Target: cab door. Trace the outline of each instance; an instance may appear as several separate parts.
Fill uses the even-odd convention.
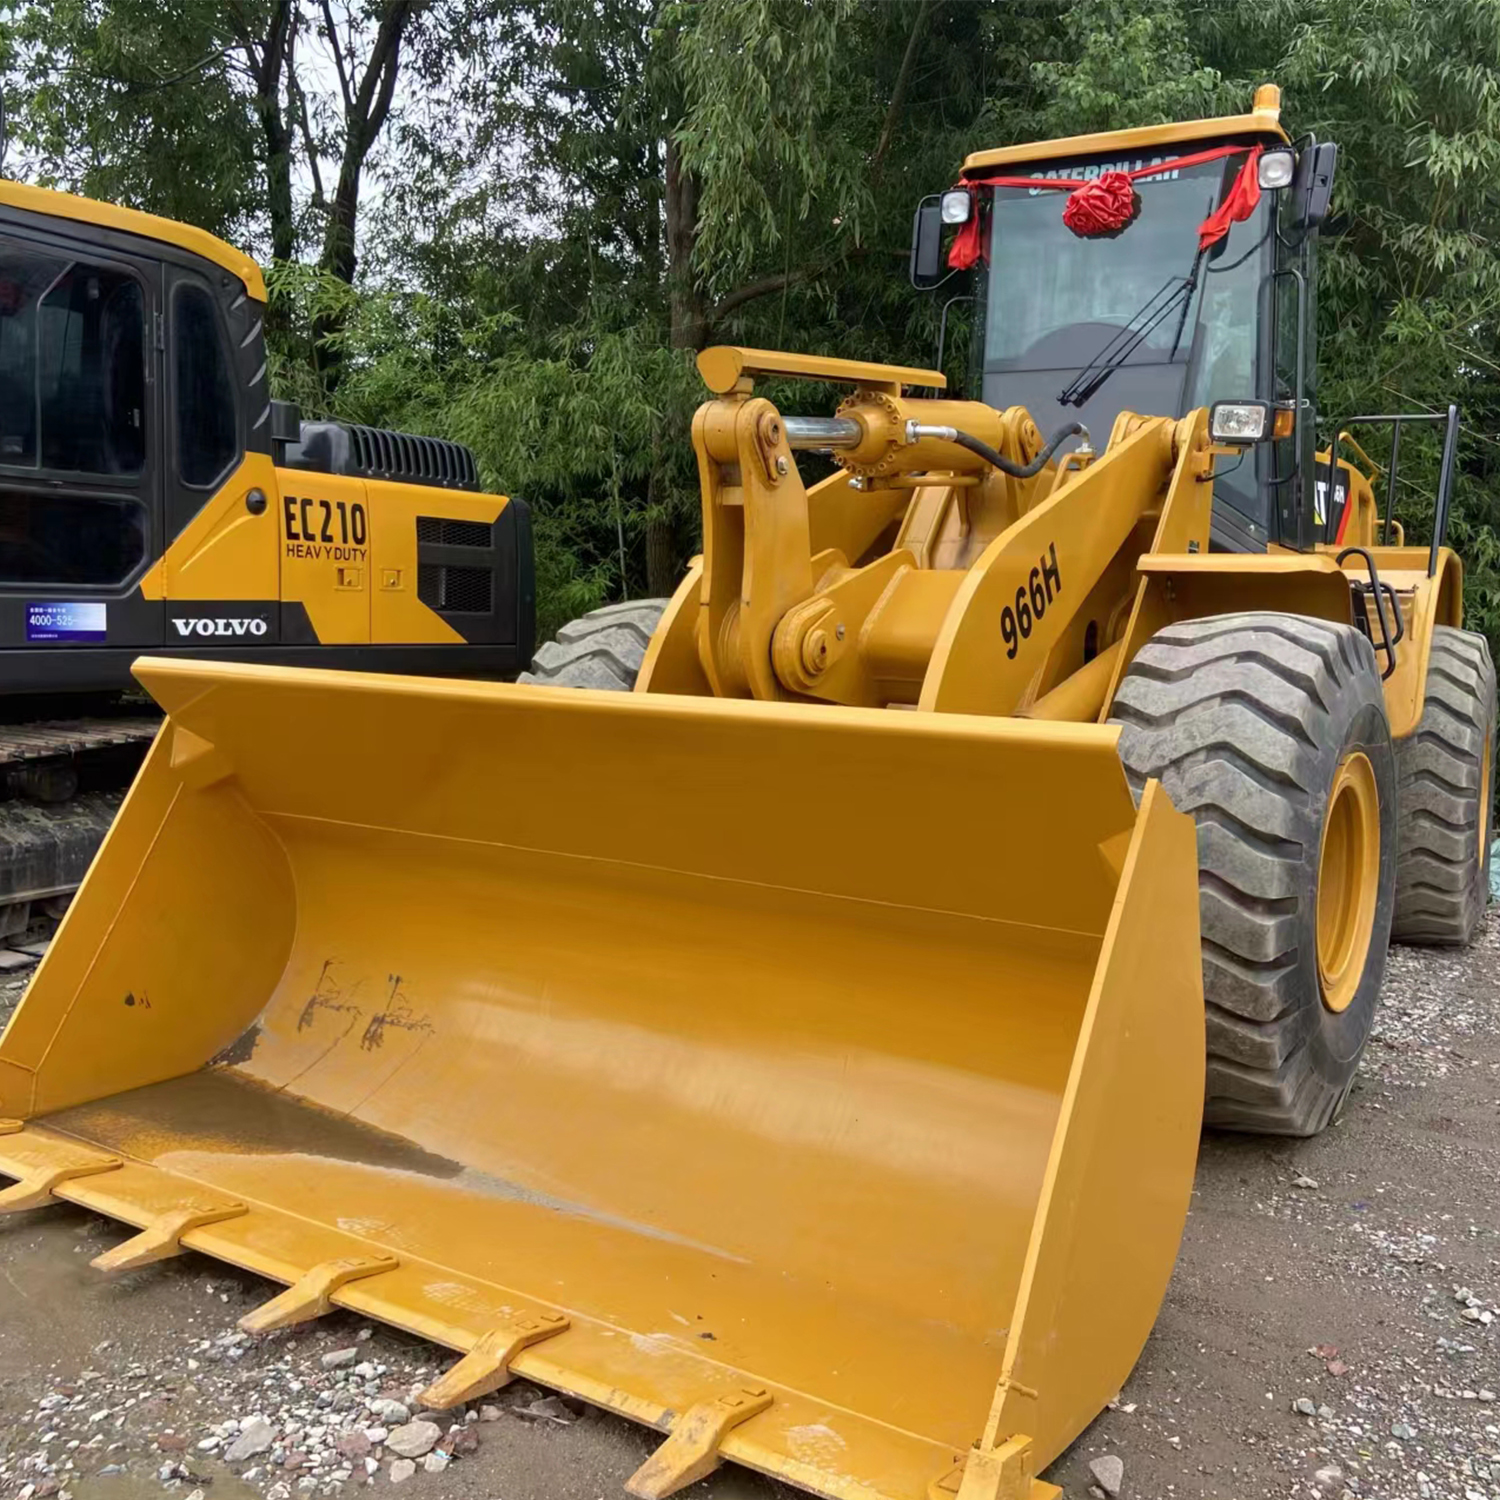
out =
[[[259,349],[260,309],[249,307],[241,285],[219,269],[187,257],[167,260],[164,269],[163,509],[167,548],[162,574],[168,646],[206,652],[227,650],[241,656],[281,641],[280,548],[277,532],[275,476],[268,453],[254,451],[252,426],[263,410],[264,354],[258,372],[246,371],[236,353],[243,348]]]
[[[68,231],[35,214],[0,210],[0,658],[0,687],[103,686],[99,673],[86,668],[90,648],[142,648],[162,643],[164,626],[161,602],[143,597],[137,585],[162,550],[162,466],[156,333],[160,318],[161,264],[118,247],[122,238],[83,229]]]

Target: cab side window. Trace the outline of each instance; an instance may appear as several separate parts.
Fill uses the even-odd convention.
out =
[[[66,251],[0,235],[0,582],[7,586],[112,587],[135,575],[147,557],[150,512],[139,493],[148,464],[147,297],[143,284],[125,267],[74,259]]]
[[[39,252],[28,246],[0,241],[0,464],[132,479],[143,470],[146,454],[145,302],[140,284],[126,271]]]
[[[37,310],[41,297],[66,268],[66,261],[5,244],[0,250],[0,463],[21,467],[37,466],[37,368],[36,364]]]
[[[194,487],[210,487],[219,482],[239,457],[235,400],[228,353],[212,297],[199,285],[184,282],[175,289],[172,306],[175,409],[178,469],[182,483]]]
[[[145,458],[144,301],[139,283],[125,274],[75,262],[47,292],[40,306],[39,375],[42,466],[121,476],[139,474]]]

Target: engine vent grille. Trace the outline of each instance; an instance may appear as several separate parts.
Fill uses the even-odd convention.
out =
[[[476,461],[469,449],[455,442],[354,424],[346,424],[351,447],[352,471],[366,476],[448,488],[479,489]]]
[[[417,537],[419,544],[425,544],[488,549],[493,545],[493,524],[481,522],[420,515],[417,519]]]
[[[418,564],[418,597],[420,602],[432,609],[446,613],[488,615],[493,607],[493,574],[491,569],[443,564]]]

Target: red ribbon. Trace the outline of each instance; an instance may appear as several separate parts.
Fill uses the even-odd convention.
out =
[[[1231,224],[1247,219],[1259,203],[1261,194],[1258,178],[1258,164],[1263,148],[1258,144],[1250,149],[1247,159],[1230,190],[1216,211],[1199,226],[1199,250],[1205,250],[1228,234]]]
[[[1248,157],[1217,210],[1199,225],[1199,249],[1203,251],[1226,236],[1232,224],[1250,217],[1260,199],[1257,166],[1263,146],[1222,146],[1125,171],[1107,172],[1094,179],[1052,179],[1028,177],[996,176],[968,180],[960,186],[971,188],[990,186],[1069,191],[1062,218],[1069,228],[1082,235],[1105,233],[1124,227],[1134,210],[1134,181],[1238,154]],[[984,257],[977,204],[950,248],[949,265],[955,269],[968,269]]]

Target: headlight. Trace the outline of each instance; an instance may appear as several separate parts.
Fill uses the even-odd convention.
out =
[[[1293,178],[1296,163],[1291,149],[1278,149],[1264,152],[1258,161],[1258,182],[1261,189],[1278,189],[1289,185]]]
[[[1255,444],[1271,434],[1271,412],[1269,403],[1260,401],[1224,401],[1215,403],[1211,409],[1210,420],[1211,437],[1217,442],[1237,446]]]
[[[965,189],[956,189],[945,192],[941,198],[941,219],[944,224],[959,225],[968,222],[972,211],[972,204],[969,192]]]

